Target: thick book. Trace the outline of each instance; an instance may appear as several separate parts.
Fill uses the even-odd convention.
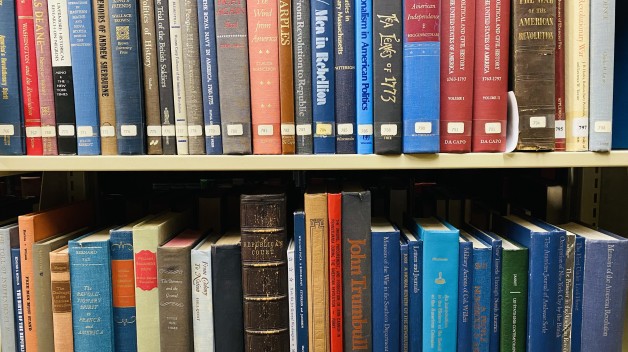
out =
[[[189,337],[193,334],[192,326],[191,263],[191,249],[203,238],[203,233],[197,230],[186,230],[157,249],[157,259],[159,303],[160,346],[162,351],[193,351],[194,340]]]
[[[220,99],[218,85],[218,72],[216,50],[216,32],[213,0],[198,0],[198,19],[201,71],[202,96],[204,121],[205,145],[206,153],[212,155],[222,155],[222,142],[220,108]]]
[[[249,55],[247,29],[247,14],[245,1],[235,2],[223,2],[215,0],[215,16],[218,70],[218,83],[220,95],[221,124],[223,140],[223,154],[251,154],[252,150],[251,143],[251,109],[249,71]]]
[[[25,324],[24,315],[23,294],[22,285],[21,259],[21,251],[19,247],[11,248],[11,267],[12,279],[14,294],[14,304],[16,339],[16,351],[22,352],[26,352]]]
[[[281,110],[280,114],[281,118],[281,132],[282,154],[295,154],[295,117],[293,63],[293,49],[292,32],[293,28],[292,24],[293,20],[292,15],[292,0],[278,0],[279,42],[279,74],[280,98]]]
[[[398,229],[387,221],[375,217],[371,222],[372,246],[371,253],[372,263],[372,297],[374,304],[372,310],[372,332],[373,339],[372,343],[374,351],[400,351],[400,344],[400,289],[400,234]]]
[[[155,0],[156,49],[159,83],[158,82],[161,125],[162,143],[162,150],[164,155],[173,155],[177,153],[176,136],[174,117],[174,100],[173,96],[172,77],[173,73],[171,59],[170,27],[168,1],[164,0]]]
[[[510,31],[510,1],[502,1],[498,2],[485,2],[475,7],[475,18],[480,19],[475,22],[474,74],[473,95],[472,152],[504,152],[506,147],[507,99],[509,67],[509,56],[506,51],[509,47]]]
[[[578,337],[582,336],[582,329],[583,323],[582,319],[583,307],[584,275],[585,251],[586,247],[585,243],[586,241],[585,237],[580,236],[576,236],[575,242],[574,255],[573,289],[572,307],[571,346],[571,352],[578,352],[582,351],[582,340]]]
[[[628,37],[628,22],[624,21],[617,21],[615,31],[615,46],[614,50],[615,52],[614,59],[618,64],[614,66],[613,80],[618,83],[613,85],[613,103],[612,140],[612,149],[628,149],[628,100],[623,99],[628,93],[628,85],[620,84],[628,78],[628,67],[621,64],[628,60],[628,46],[622,45]],[[621,1],[615,4],[616,8],[614,13],[621,14],[627,13],[628,9],[628,5]]]
[[[295,244],[294,239],[290,239],[288,246],[287,253],[288,286],[289,322],[289,350],[293,352],[297,351],[297,300],[296,293],[297,291],[295,277],[296,268],[295,261]]]
[[[441,49],[440,68],[440,152],[455,152],[459,153],[470,152],[472,147],[472,130],[474,79],[476,5],[474,1],[441,1],[441,13],[446,15],[441,21],[440,26],[441,36],[446,39]]]
[[[355,86],[356,104],[357,154],[373,154],[373,69],[372,65],[373,59],[373,39],[372,35],[373,23],[372,16],[373,12],[372,7],[372,0],[355,0],[354,5],[355,19],[355,44],[356,82]]]
[[[24,148],[24,139],[22,105],[22,101],[20,95],[20,68],[18,62],[18,40],[16,24],[16,1],[8,1],[0,3],[0,23],[4,24],[0,28],[0,36],[4,38],[4,46],[0,48],[0,58],[3,63],[4,74],[5,79],[0,80],[0,88],[3,93],[0,99],[0,111],[4,111],[0,118],[0,135],[2,138],[2,143],[0,143],[0,154],[5,155],[23,155],[25,151]]]
[[[409,288],[408,301],[408,352],[418,352],[422,350],[422,338],[423,334],[422,327],[422,317],[423,313],[422,296],[423,281],[422,277],[423,249],[423,242],[408,230],[402,227],[401,232],[402,239],[408,243]]]
[[[3,337],[0,345],[2,350],[11,351],[16,351],[16,334],[14,296],[14,290],[12,282],[13,271],[11,269],[12,263],[11,248],[17,248],[19,252],[19,233],[17,224],[12,224],[0,227],[0,333]]]
[[[247,18],[249,37],[249,56],[251,91],[251,113],[253,154],[281,154],[282,150],[281,143],[281,119],[278,40],[279,32],[278,17],[278,0],[269,0],[262,2],[247,2]]]
[[[343,351],[343,273],[342,250],[342,193],[329,193],[327,206],[328,212],[329,234],[329,294],[330,316],[330,352]]]
[[[72,307],[70,277],[70,261],[69,257],[68,246],[66,245],[49,253],[50,269],[50,288],[52,309],[53,333],[55,337],[54,344],[54,352],[60,352],[73,350],[74,343],[73,334],[68,333],[68,328],[72,328]]]
[[[98,101],[96,81],[96,56],[92,2],[87,0],[67,0],[67,8],[69,20],[70,52],[72,59],[72,75],[74,94],[74,102],[76,118],[76,130],[67,131],[68,135],[76,135],[77,155],[99,155],[101,151],[100,144],[100,127],[98,109]],[[60,130],[59,135],[66,132]],[[110,16],[114,13],[110,11]]]
[[[472,350],[475,346],[474,341],[474,293],[474,256],[473,243],[469,241],[464,237],[460,235],[459,243],[458,296],[457,345],[457,351],[463,352]]]
[[[140,42],[140,19],[138,13],[138,2],[130,0],[108,0],[109,5],[110,31],[111,44],[116,117],[116,130],[118,155],[140,155],[145,153],[144,144],[145,137],[144,130],[144,109],[142,75],[142,58]]]
[[[306,272],[307,272],[306,259],[306,237],[305,214],[303,211],[295,211],[293,215],[294,223],[295,260],[295,279],[297,302],[296,310],[297,330],[297,352],[305,352],[309,351],[309,342],[308,329],[309,325],[308,312],[308,292]]]
[[[411,230],[422,239],[424,252],[423,261],[423,339],[422,343],[423,351],[454,351],[456,347],[457,325],[456,327],[457,317],[458,283],[459,235],[459,231],[452,226],[435,218],[419,218],[411,220]],[[440,314],[435,314],[436,310],[449,304],[449,309],[444,311]]]
[[[311,79],[312,75],[311,58],[310,5],[310,0],[294,0],[292,8],[293,47],[294,93],[296,139],[295,144],[297,154],[313,154],[312,122],[312,88]]]
[[[524,2],[513,2],[511,15],[513,24],[511,50],[511,74],[510,79],[511,89],[516,96],[519,115],[519,131],[517,143],[517,149],[527,151],[553,150],[555,146],[555,86],[556,6],[555,2],[530,3]],[[569,99],[565,102],[569,105]]]
[[[562,346],[562,351],[568,352],[571,351],[572,339],[573,296],[574,288],[574,276],[575,254],[575,249],[576,235],[567,231],[566,234],[566,249],[565,272],[565,284],[564,307],[564,324]]]
[[[405,352],[409,351],[409,294],[409,285],[410,281],[409,274],[410,274],[409,261],[408,243],[406,239],[400,236],[400,317],[399,340],[399,346],[400,350]]]
[[[146,129],[147,151],[148,155],[163,155],[160,111],[158,67],[156,28],[155,0],[142,0],[140,11],[141,21],[140,25],[141,33],[141,45],[143,60],[143,75],[144,105]]]
[[[354,1],[334,0],[333,4],[335,21],[334,28],[335,96],[336,136],[336,152],[339,154],[356,154],[357,150],[356,130],[357,126],[356,113],[357,106],[356,83],[355,26],[355,12]]]
[[[286,250],[287,246],[286,209],[286,200],[284,194],[266,194],[252,195],[242,194],[240,204],[240,212],[243,303],[244,315],[244,343],[245,351],[260,352],[271,350],[282,351],[287,351],[289,347],[289,329],[287,267]],[[266,248],[261,252],[259,248]]]
[[[182,3],[186,0],[168,0],[169,20],[170,49],[172,69],[172,92],[174,100],[174,108],[173,112],[174,116],[176,135],[177,155],[189,155],[189,138],[187,108],[185,82],[184,49],[186,38],[183,37],[183,28],[184,16]]]
[[[373,18],[373,43],[379,43],[376,51],[373,45],[373,82],[374,150],[375,154],[398,154],[402,152],[403,90],[404,90],[403,69],[404,61],[403,57],[405,44],[403,27],[405,23],[403,12],[403,4],[399,1],[373,0],[372,10]]]
[[[212,281],[212,262],[211,247],[215,243],[217,238],[208,236],[200,242],[191,251],[192,303],[193,313],[192,317],[194,349],[197,351],[214,351],[214,333]]]
[[[565,42],[566,38],[565,33],[565,0],[556,0],[556,38],[555,61],[555,104],[556,108],[555,121],[555,151],[566,151],[566,118],[565,101],[566,97],[565,76]]]
[[[228,232],[219,239],[212,247],[212,290],[214,310],[214,320],[215,352],[244,351],[243,292],[243,287],[241,247],[241,235],[237,232]]]
[[[114,351],[113,319],[112,308],[111,279],[111,265],[109,247],[109,229],[105,229],[82,236],[77,239],[69,241],[68,246],[70,269],[70,279],[72,310],[72,321],[74,349],[82,351]]]
[[[133,226],[133,243],[135,278],[136,323],[137,331],[137,348],[138,352],[150,352],[159,350],[160,344],[159,312],[157,308],[159,304],[157,259],[157,248],[185,228],[191,223],[192,217],[190,212],[179,213],[175,212],[166,212],[140,224]]]
[[[399,74],[403,80],[402,91],[403,115],[403,153],[437,153],[440,149],[440,75],[441,47],[440,40],[441,28],[440,19],[441,7],[440,0],[404,0],[403,5],[403,74]],[[384,51],[380,45],[379,51],[380,55]]]

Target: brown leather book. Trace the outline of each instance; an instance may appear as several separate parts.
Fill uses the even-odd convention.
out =
[[[143,64],[144,103],[147,133],[147,150],[149,155],[163,155],[159,92],[156,39],[155,11],[154,0],[141,0],[141,24],[142,52],[144,57]]]
[[[70,281],[69,260],[68,247],[67,245],[49,253],[50,263],[50,289],[52,297],[52,311],[54,339],[54,352],[64,352],[73,350],[73,333],[67,333],[72,331],[72,311]]]
[[[241,195],[241,232],[242,278],[244,305],[245,351],[253,352],[280,351],[289,351],[289,326],[288,303],[287,266],[286,200],[284,194],[269,194],[265,195]]]
[[[290,0],[278,0],[279,6],[279,68],[280,90],[281,118],[281,128],[282,154],[295,154],[295,130],[293,68],[292,45],[292,5]]]

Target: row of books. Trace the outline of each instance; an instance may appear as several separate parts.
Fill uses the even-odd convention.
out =
[[[4,37],[2,95],[0,102],[0,153],[37,155],[188,154],[381,154],[459,152],[506,152],[507,131],[511,129],[517,150],[609,151],[612,146],[615,0],[596,7],[591,2],[537,1],[488,2],[429,0],[362,0],[326,2],[310,0],[227,1],[217,0],[143,0],[140,4],[130,0],[32,0],[2,2],[0,33]],[[519,116],[508,120],[508,104]]]

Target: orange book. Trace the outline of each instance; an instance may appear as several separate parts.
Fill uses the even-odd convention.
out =
[[[342,266],[342,242],[341,233],[342,225],[341,221],[342,215],[341,207],[342,201],[341,193],[328,193],[328,200],[329,241],[329,292],[330,322],[330,338],[331,352],[343,352],[343,297]]]
[[[91,225],[93,221],[93,207],[91,202],[79,202],[45,211],[19,216],[18,221],[20,236],[21,268],[22,274],[23,296],[26,346],[28,352],[38,352],[38,342],[36,334],[37,324],[35,312],[36,304],[34,288],[32,284],[34,275],[32,249],[35,242],[42,240],[61,233],[68,232]],[[52,327],[44,326],[43,328],[49,329]]]
[[[282,152],[279,86],[278,19],[278,0],[265,0],[261,1],[247,1],[250,72],[251,105],[253,137],[253,154],[281,154]]]

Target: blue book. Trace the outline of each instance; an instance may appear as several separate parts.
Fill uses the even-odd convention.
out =
[[[399,351],[400,333],[400,247],[400,232],[386,220],[374,218],[371,223],[371,236],[372,310],[372,341],[373,351]]]
[[[339,154],[356,154],[357,150],[356,143],[356,66],[355,43],[355,9],[352,1],[336,0],[334,8],[334,17],[336,20],[334,27],[335,81],[335,101],[338,102],[335,107],[336,125],[336,152]]]
[[[572,311],[571,350],[573,352],[581,352],[582,350],[581,338],[582,332],[582,317],[584,282],[585,245],[585,238],[580,236],[576,236],[575,244],[575,248],[574,271],[573,276],[574,280],[573,285]]]
[[[306,239],[305,214],[303,211],[294,211],[294,231],[295,253],[295,276],[297,304],[297,352],[309,352],[308,327],[308,310],[306,268],[306,248],[305,237]]]
[[[314,147],[314,154],[334,154],[336,150],[335,102],[334,43],[333,35],[334,31],[334,19],[333,2],[326,0],[311,0],[311,19],[312,73],[312,92]]]
[[[222,150],[221,121],[220,114],[220,103],[218,85],[218,74],[216,50],[216,39],[214,9],[214,1],[210,0],[198,0],[199,37],[201,65],[201,74],[203,98],[203,107],[206,141],[206,153],[210,155],[222,155]]]
[[[72,74],[76,120],[77,151],[79,155],[99,155],[101,151],[100,146],[100,128],[98,106],[98,98],[96,78],[96,50],[94,44],[92,3],[88,0],[68,0],[68,7],[70,42],[70,49],[72,60]],[[70,135],[75,135],[73,130]]]
[[[422,240],[418,239],[408,230],[404,228],[401,231],[401,235],[408,245],[409,288],[408,307],[408,318],[409,352],[422,352],[422,347],[421,343],[422,339],[422,289],[423,285],[422,278],[423,254],[423,244]]]
[[[0,135],[2,138],[0,145],[0,155],[23,155],[25,145],[23,131],[22,106],[20,95],[20,70],[18,64],[18,60],[15,1],[4,1],[0,3],[0,37],[4,38],[3,48],[0,52],[0,60],[2,63],[2,80],[0,80],[0,127]]]
[[[400,341],[400,351],[405,352],[409,352],[409,284],[410,280],[409,275],[409,247],[407,239],[401,235],[400,246],[400,335],[399,333]]]
[[[84,235],[74,240],[69,241],[68,248],[70,263],[70,277],[74,349],[78,351],[92,352],[114,351],[114,336],[111,276],[110,247],[109,243],[110,235],[108,229]]]
[[[459,237],[459,261],[458,284],[458,296],[457,345],[457,351],[462,352],[473,350],[473,296],[473,278],[474,272],[473,268],[474,258],[473,244],[461,236]]]
[[[356,87],[356,109],[357,131],[357,154],[373,154],[373,73],[372,64],[373,60],[372,25],[372,0],[355,0],[355,11],[357,20],[355,20]]]
[[[144,108],[141,53],[139,44],[138,21],[138,2],[131,0],[108,0],[109,8],[109,14],[113,72],[118,154],[122,155],[137,154],[144,154]]]
[[[22,293],[21,259],[20,254],[20,247],[11,248],[11,267],[13,275],[14,303],[16,341],[16,351],[23,352],[26,350],[25,339],[25,327],[23,306]]]
[[[424,252],[423,263],[423,351],[456,351],[457,335],[457,322],[459,243],[459,230],[447,223],[434,218],[418,218],[411,221],[411,230],[422,239]]]

